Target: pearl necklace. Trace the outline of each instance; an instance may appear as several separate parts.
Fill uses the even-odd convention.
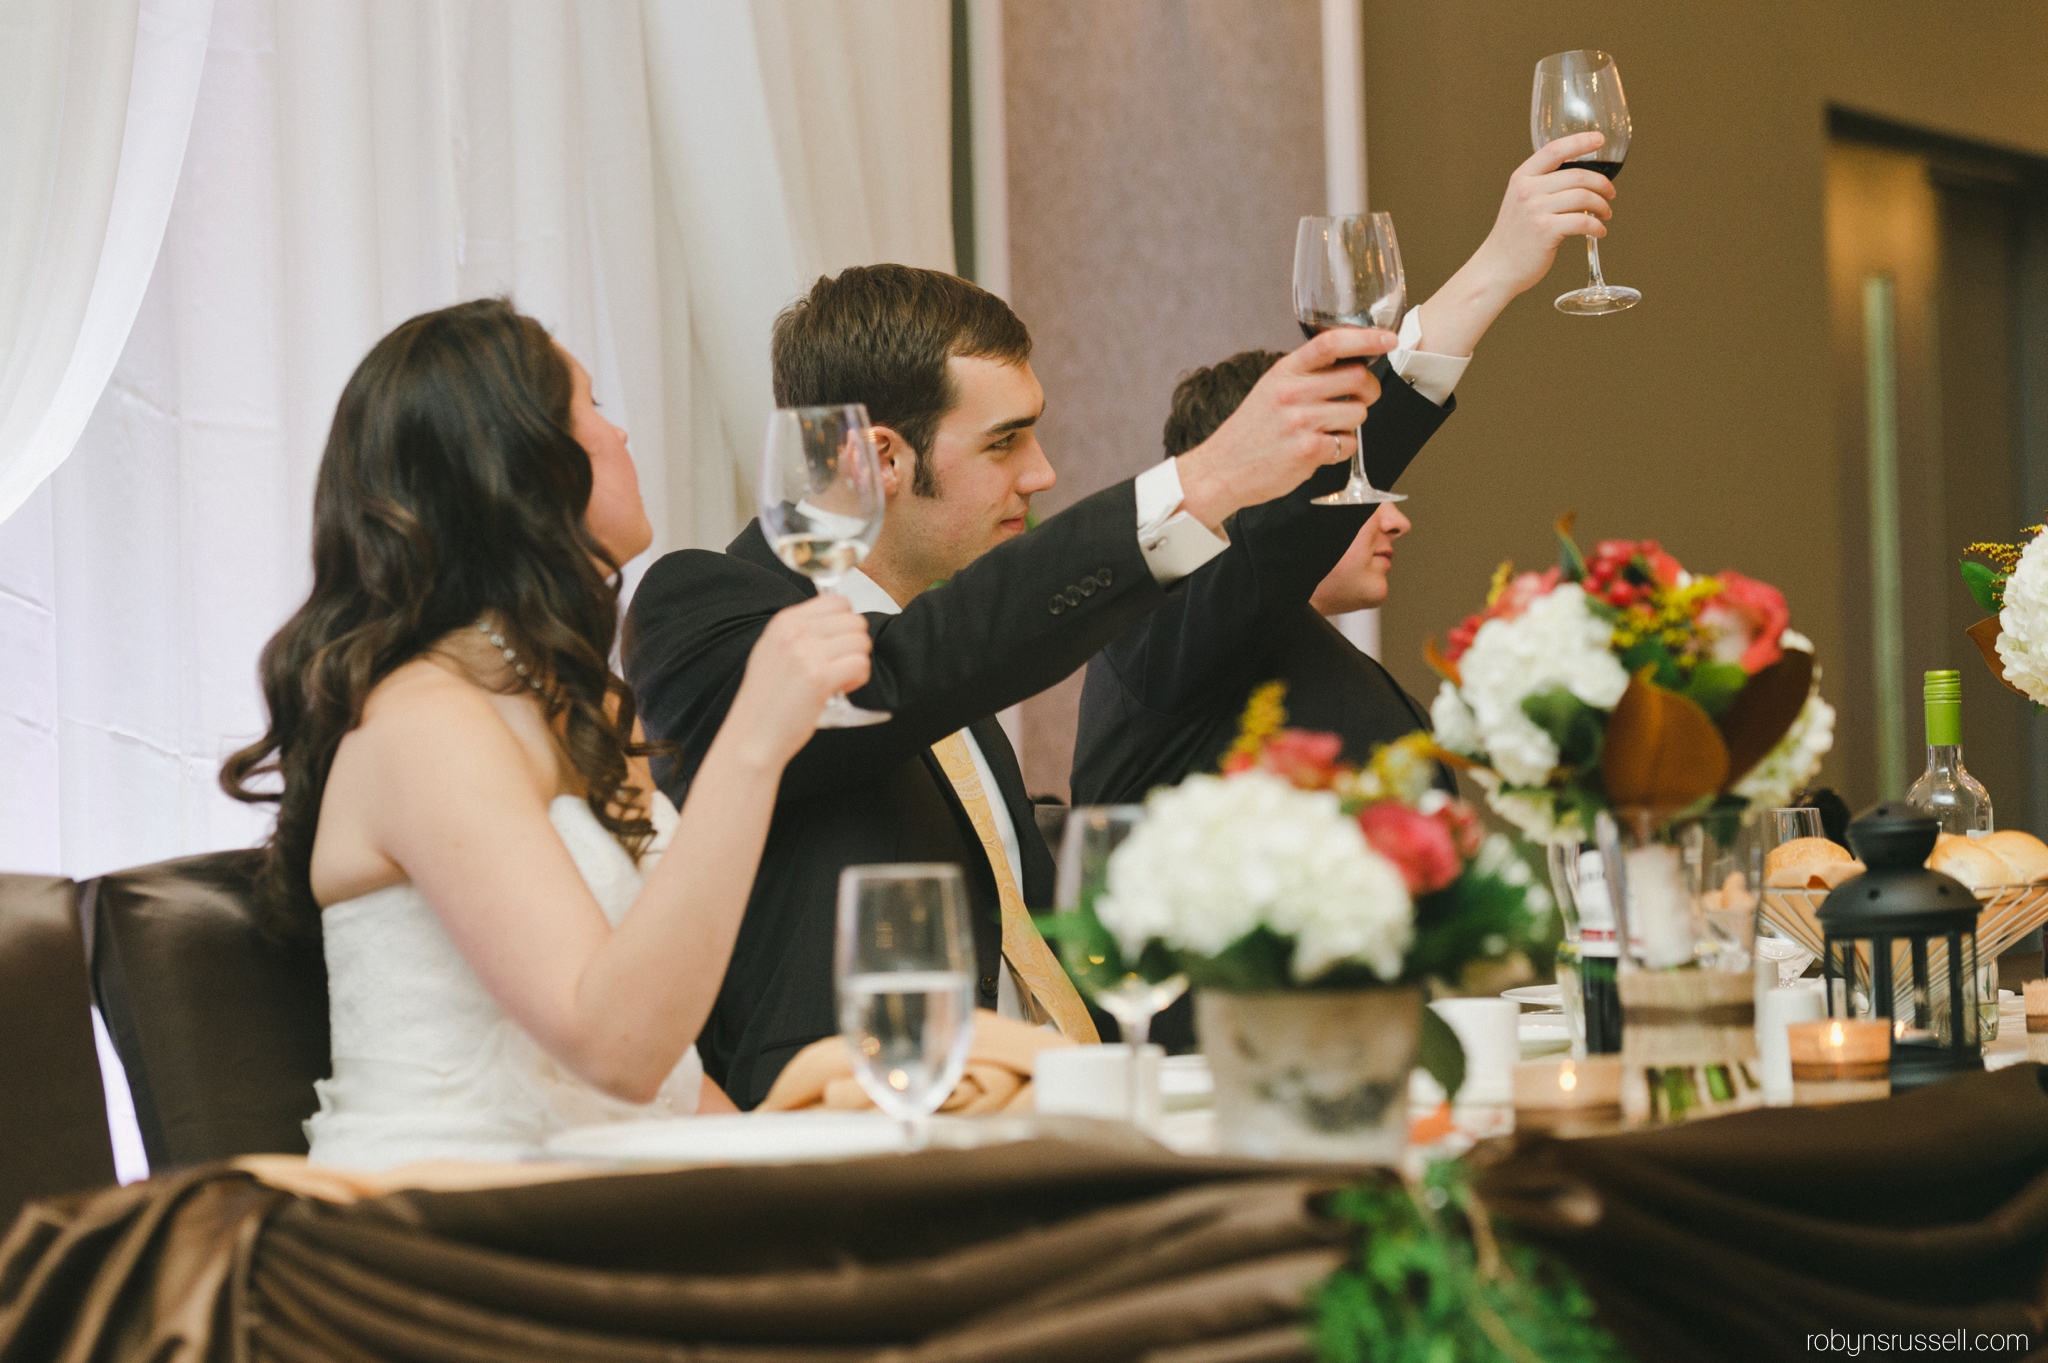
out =
[[[516,675],[527,679],[529,686],[536,691],[541,691],[541,683],[538,677],[530,675],[530,668],[525,662],[521,661],[515,649],[508,644],[504,636],[493,628],[487,617],[480,617],[475,623],[475,628],[500,650],[505,661],[513,665]]]

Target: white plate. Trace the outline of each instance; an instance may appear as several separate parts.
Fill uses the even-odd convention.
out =
[[[1561,986],[1554,983],[1546,985],[1533,985],[1503,990],[1501,997],[1513,999],[1525,1005],[1540,1007],[1560,1007],[1562,1002]]]
[[[1166,1057],[1162,1062],[1160,1072],[1160,1087],[1163,1110],[1173,1112],[1207,1107],[1213,1099],[1213,1078],[1205,1055],[1197,1054]]]
[[[618,1122],[581,1127],[560,1133],[546,1142],[546,1153],[556,1158],[622,1162],[770,1164],[831,1160],[900,1152],[909,1149],[903,1124],[879,1112],[786,1112]]]

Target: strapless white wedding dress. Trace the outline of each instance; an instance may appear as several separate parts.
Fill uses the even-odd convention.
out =
[[[605,1122],[665,1118],[695,1113],[704,1072],[694,1046],[686,1052],[650,1104],[633,1104],[611,1097],[571,1073],[540,1049],[487,992],[421,893],[409,881],[327,907],[322,921],[330,1000],[333,1077],[315,1084],[322,1107],[305,1124],[312,1162],[359,1169],[381,1169],[423,1159],[504,1161],[535,1157],[548,1137],[567,1128]],[[658,836],[638,866],[579,797],[557,797],[547,814],[604,914],[616,927],[637,896],[645,875],[673,835],[678,816],[665,795],[654,793],[652,813]]]

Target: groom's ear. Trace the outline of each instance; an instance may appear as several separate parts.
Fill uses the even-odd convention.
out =
[[[916,456],[914,448],[898,433],[889,427],[877,425],[871,428],[881,474],[883,489],[886,497],[894,498],[900,490],[910,486],[913,478]]]

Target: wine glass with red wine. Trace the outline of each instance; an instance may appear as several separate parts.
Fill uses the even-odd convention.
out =
[[[1592,131],[1603,133],[1605,144],[1587,156],[1564,164],[1591,169],[1613,181],[1620,173],[1630,145],[1631,121],[1617,68],[1611,55],[1599,50],[1575,50],[1542,58],[1535,70],[1531,118],[1532,141],[1537,151],[1560,137]],[[1586,287],[1563,294],[1554,301],[1558,311],[1573,315],[1598,315],[1630,309],[1642,299],[1639,290],[1604,282],[1597,238],[1586,237],[1590,282]]]
[[[1302,217],[1298,227],[1293,286],[1295,314],[1305,336],[1311,338],[1333,327],[1374,327],[1393,331],[1399,324],[1405,299],[1405,277],[1390,213],[1380,212],[1359,215]],[[1349,481],[1341,491],[1313,499],[1316,506],[1350,506],[1404,500],[1406,496],[1374,489],[1365,473],[1361,429],[1354,432],[1354,450]]]

